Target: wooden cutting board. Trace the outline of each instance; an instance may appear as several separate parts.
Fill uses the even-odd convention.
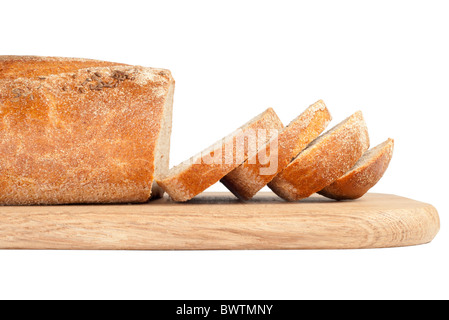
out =
[[[272,193],[261,193],[250,202],[242,203],[229,193],[204,193],[188,203],[173,203],[167,198],[140,205],[92,205],[0,207],[0,249],[119,249],[142,250],[239,249],[323,249],[368,248],[406,246],[429,243],[439,231],[439,217],[435,208],[428,204],[393,195],[383,194],[368,194],[356,201],[336,202],[317,195],[296,203],[288,203],[281,200]]]

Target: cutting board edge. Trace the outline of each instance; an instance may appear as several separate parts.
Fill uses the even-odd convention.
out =
[[[384,217],[386,222],[395,223],[393,231],[388,231],[388,224],[375,224],[370,216],[364,220],[357,220],[357,215],[349,214],[348,219],[362,224],[361,228],[336,220],[334,216],[327,226],[325,221],[319,224],[315,224],[316,219],[313,215],[292,220],[291,214],[280,217],[274,216],[265,224],[257,224],[257,216],[244,216],[240,221],[234,217],[232,221],[219,220],[226,225],[209,226],[205,220],[201,223],[206,230],[194,230],[194,222],[199,218],[190,216],[184,217],[178,213],[172,217],[165,217],[171,221],[160,220],[160,215],[153,221],[139,221],[139,216],[143,220],[150,218],[144,213],[128,214],[127,219],[135,219],[130,222],[130,228],[113,232],[120,224],[120,219],[105,225],[93,215],[84,214],[79,217],[83,223],[65,220],[64,214],[56,213],[50,216],[39,213],[33,216],[34,220],[7,214],[6,221],[0,206],[0,249],[63,250],[156,250],[160,251],[185,250],[285,250],[386,248],[421,245],[429,243],[434,240],[440,229],[440,221],[437,209],[429,204],[398,196],[379,194],[371,194],[370,198],[396,198],[402,202],[412,205],[415,210],[407,209],[399,213],[398,209],[374,211],[375,216]],[[314,233],[306,234],[288,226],[292,221],[308,230],[314,227],[318,228]],[[182,231],[169,223],[176,225],[176,219],[184,218],[180,226],[188,229]],[[144,230],[153,223],[161,224],[157,230]],[[320,239],[327,228],[331,237],[326,241]],[[367,234],[351,235],[351,231],[356,233],[365,230]],[[354,202],[343,203],[343,208],[348,205],[358,204]],[[112,206],[116,208],[131,208],[134,206]],[[47,207],[57,212],[61,207]],[[183,204],[171,206],[173,208],[183,208]],[[15,235],[12,229],[14,225],[18,229]],[[375,234],[386,230],[385,234],[381,236]],[[225,212],[216,217],[223,219]],[[9,218],[10,224],[5,227],[5,223]],[[155,237],[153,239],[145,238],[146,235]],[[271,206],[265,202],[261,207]],[[301,208],[302,204],[296,203],[297,208]],[[255,206],[244,206],[246,210]],[[253,230],[248,230],[248,226],[254,226]],[[120,215],[114,215],[114,219],[120,218]],[[285,209],[292,206],[283,204]],[[313,207],[314,203],[309,203],[308,207]],[[342,232],[339,238],[338,227]],[[370,225],[374,231],[370,234]],[[168,243],[164,243],[164,234]],[[190,239],[189,231],[193,232]],[[139,235],[133,235],[133,230]],[[205,197],[215,195],[211,193]],[[150,203],[146,208],[151,208]],[[308,222],[307,218],[314,221]],[[336,229],[332,230],[332,224]]]

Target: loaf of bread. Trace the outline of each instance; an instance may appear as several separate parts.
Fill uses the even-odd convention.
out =
[[[308,107],[305,111],[292,121],[285,128],[280,129],[279,134],[274,136],[270,141],[259,149],[255,155],[249,158],[241,165],[225,176],[221,181],[231,192],[242,200],[249,200],[261,189],[266,185],[280,172],[313,140],[318,137],[327,126],[331,120],[331,116],[323,101],[321,100]]]
[[[231,171],[240,165],[248,158],[256,154],[257,150],[257,141],[262,132],[264,138],[260,145],[265,145],[272,137],[278,133],[278,130],[284,126],[272,108],[270,108],[254,118],[232,133],[196,155],[174,167],[164,176],[156,181],[170,196],[175,201],[181,202],[188,201],[208,188],[217,182]]]
[[[152,197],[161,197],[165,190],[174,201],[188,201],[219,180],[240,199],[249,200],[264,186],[268,185],[276,194],[288,201],[300,200],[316,192],[333,199],[355,199],[361,197],[382,177],[391,159],[393,147],[392,138],[366,152],[369,147],[368,132],[361,112],[356,113],[318,138],[332,118],[323,101],[316,102],[285,127],[271,107],[209,148],[169,170],[169,156],[173,100],[175,81],[168,70],[86,59],[28,56],[0,56],[0,205],[23,205],[93,203],[139,203],[148,201]]]
[[[367,128],[361,112],[359,111],[354,114],[316,139],[303,151],[282,171],[267,185],[278,195],[288,201],[294,201],[309,197],[312,194],[321,190],[333,182],[347,172],[359,159],[362,155],[369,147],[369,138]]]
[[[326,187],[318,193],[329,198],[338,200],[355,199],[362,197],[365,194],[381,179],[387,169],[393,154],[394,143],[394,139],[389,139],[364,153],[352,169],[330,185]]]
[[[175,82],[168,70],[148,68],[94,60],[65,58],[0,56],[0,204],[7,205],[145,202],[152,196],[162,196],[162,190],[154,183],[154,179],[168,170],[173,95]]]

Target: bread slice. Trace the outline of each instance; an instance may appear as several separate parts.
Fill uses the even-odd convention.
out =
[[[394,143],[394,139],[389,139],[366,152],[359,160],[352,169],[345,174],[330,185],[326,187],[318,193],[329,198],[339,200],[352,199],[356,199],[361,197],[379,181],[387,169],[393,154]]]
[[[220,180],[224,176],[244,162],[249,156],[253,156],[256,152],[257,148],[257,137],[263,131],[263,145],[284,125],[271,107],[264,112],[251,120],[247,123],[232,133],[198,154],[174,167],[163,177],[156,181],[170,196],[175,201],[183,202],[189,200]]]
[[[258,150],[257,154],[249,158],[241,165],[226,175],[221,181],[232,193],[242,200],[249,200],[261,189],[266,185],[280,172],[312,141],[319,136],[331,120],[331,116],[323,101],[320,100],[310,106],[287,126],[280,130],[278,135],[274,136],[268,143]]]
[[[112,203],[147,202],[151,195],[161,196],[162,190],[153,184],[155,177],[168,172],[172,107],[175,82],[169,70],[126,65],[112,62],[72,58],[21,56],[0,56],[0,205],[68,204],[75,203]]]
[[[367,128],[362,113],[359,111],[354,114],[327,132],[316,139],[303,151],[282,171],[267,185],[278,195],[288,201],[295,201],[305,198],[327,186],[347,172],[358,160],[369,147],[369,138]]]

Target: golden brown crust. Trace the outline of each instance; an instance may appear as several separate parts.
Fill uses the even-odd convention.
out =
[[[323,101],[320,100],[307,108],[300,116],[295,119],[285,128],[279,127],[280,131],[278,135],[272,138],[272,140],[260,149],[257,154],[247,160],[241,165],[225,176],[221,181],[229,190],[242,200],[249,200],[261,189],[266,185],[280,172],[288,165],[295,156],[300,152],[313,140],[319,136],[331,120],[331,116]]]
[[[369,191],[382,177],[387,169],[393,154],[394,143],[394,139],[389,139],[366,153],[369,153],[368,158],[359,160],[359,162],[363,160],[363,164],[358,164],[343,176],[319,192],[318,193],[329,198],[339,200],[352,199],[356,199],[361,197]]]
[[[305,198],[327,186],[340,177],[351,168],[369,147],[369,139],[367,129],[361,112],[359,111],[315,140],[302,152],[280,173],[271,181],[268,185],[274,192],[287,201],[295,201]]]
[[[80,69],[84,69],[92,67],[103,67],[123,65],[124,64],[110,62],[87,59],[52,57],[26,56],[0,56],[0,79],[5,79],[14,80],[18,78],[36,78],[59,74],[74,72]]]
[[[279,127],[280,120],[272,108],[269,108],[263,113],[232,134],[221,141],[202,152],[201,156],[193,157],[189,160],[171,169],[167,176],[156,181],[170,196],[175,201],[183,202],[191,199],[209,187],[217,182],[223,177],[238,166],[250,156],[254,154],[257,150],[251,150],[252,146],[245,137],[250,132],[254,132],[260,129],[267,130]],[[237,155],[243,153],[243,157],[239,161]],[[216,161],[210,161],[213,157]],[[267,139],[272,138],[267,135]]]
[[[166,70],[123,65],[92,60],[36,57],[0,57],[0,204],[14,205],[25,204],[100,203],[123,202],[145,202],[149,199],[153,180],[155,147],[162,127],[162,116],[169,88],[174,85],[170,72]]]

